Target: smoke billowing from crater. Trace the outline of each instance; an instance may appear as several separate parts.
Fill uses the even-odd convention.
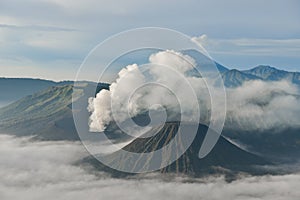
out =
[[[135,64],[127,66],[120,71],[118,75],[118,79],[110,85],[110,91],[106,90],[101,90],[96,97],[90,99],[88,108],[91,113],[90,122],[90,129],[93,131],[103,131],[108,124],[112,121],[124,122],[128,117],[134,117],[150,109],[156,109],[151,105],[160,105],[167,110],[169,120],[178,119],[178,114],[185,121],[197,121],[198,117],[195,108],[199,106],[201,113],[199,122],[208,125],[210,121],[218,119],[211,119],[211,103],[209,94],[206,85],[207,82],[213,82],[214,78],[202,78],[189,73],[197,64],[194,59],[187,55],[169,50],[154,54],[149,57],[150,66],[146,74],[142,67]],[[273,82],[267,82],[259,80],[245,82],[241,87],[226,89],[227,100],[225,128],[249,130],[262,130],[274,128],[300,127],[300,95],[299,88],[290,82],[284,80]],[[152,81],[168,87],[166,88],[161,87],[145,87],[139,91],[135,89],[149,82],[149,75]],[[214,108],[221,111],[222,99],[213,99],[219,107]],[[188,92],[188,87],[191,87],[198,100],[193,99],[191,93]],[[214,88],[216,93],[221,92],[220,87]],[[198,66],[200,70],[202,66]]]

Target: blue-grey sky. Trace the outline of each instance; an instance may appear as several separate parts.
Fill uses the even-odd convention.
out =
[[[283,69],[295,71],[300,71],[300,0],[268,0],[264,1],[258,0],[228,0],[224,1],[214,0],[188,0],[184,1],[158,0],[145,1],[141,0],[126,0],[122,1],[100,0],[81,0],[77,1],[67,0],[0,0],[0,76],[11,77],[37,77],[58,80],[74,78],[77,70],[84,58],[93,47],[110,36],[124,30],[140,27],[150,26],[170,28],[184,33],[201,41],[212,57],[217,61],[229,68],[245,69],[261,64],[268,64]]]

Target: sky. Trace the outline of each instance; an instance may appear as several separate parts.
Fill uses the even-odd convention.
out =
[[[194,0],[181,1],[161,0],[144,1],[138,0],[128,0],[115,2],[106,0],[81,0],[77,1],[65,0],[0,0],[0,77],[29,77],[62,80],[66,79],[73,80],[80,65],[91,49],[110,36],[129,29],[144,27],[162,27],[176,30],[197,39],[201,42],[212,58],[229,68],[247,69],[260,64],[271,65],[278,68],[293,71],[300,71],[299,63],[300,59],[300,2],[296,0],[269,0],[265,1],[255,0],[248,1],[234,0],[221,1],[213,0],[208,1]]]

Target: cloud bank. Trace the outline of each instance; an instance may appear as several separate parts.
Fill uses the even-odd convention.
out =
[[[179,119],[177,114],[180,113],[182,121],[197,121],[197,113],[195,110],[199,103],[201,112],[200,119],[200,123],[209,124],[211,108],[210,96],[206,87],[206,83],[213,80],[193,75],[191,72],[196,63],[191,57],[180,53],[168,50],[164,52],[159,52],[150,56],[149,60],[150,66],[145,73],[143,66],[139,66],[135,64],[127,66],[120,71],[118,75],[118,79],[110,85],[110,91],[106,90],[101,90],[95,98],[91,98],[89,104],[89,111],[91,112],[90,123],[90,127],[92,131],[103,131],[111,121],[123,122],[130,118],[149,110],[163,107],[167,110],[168,120]],[[256,80],[247,82],[238,88],[226,88],[227,100],[226,117],[225,128],[249,130],[265,130],[276,128],[300,127],[300,94],[299,87],[285,80],[274,82],[267,82]],[[218,106],[215,108],[221,112],[222,99],[213,99]],[[160,87],[148,84],[151,76],[151,81],[167,87]],[[221,93],[221,89],[217,87],[214,89],[216,93]],[[194,92],[197,99],[192,98]],[[142,85],[141,89],[135,89]],[[189,88],[192,88],[192,92],[189,92]],[[170,66],[172,70],[169,68],[164,66]]]
[[[228,100],[227,101],[227,127],[232,128],[241,128],[244,130],[265,130],[273,128],[277,128],[281,129],[288,128],[300,127],[300,97],[299,88],[291,83],[283,80],[284,81],[272,82],[254,81],[250,81],[235,89],[227,89]]]
[[[90,200],[99,199],[103,199],[107,200],[114,199],[137,200],[142,198],[146,200],[159,199],[170,199],[174,200],[189,199],[203,199],[212,200],[227,199],[250,200],[254,199],[275,200],[298,200],[300,195],[300,174],[295,174],[276,176],[248,177],[243,177],[233,182],[228,183],[221,177],[212,177],[205,179],[194,179],[194,182],[185,182],[186,178],[178,178],[167,182],[161,179],[150,176],[148,178],[136,179],[113,179],[104,174],[98,174],[94,172],[88,172],[79,166],[72,165],[73,163],[85,156],[85,152],[79,143],[63,142],[32,142],[27,138],[16,138],[5,135],[0,135],[0,198],[3,200],[37,200],[41,199],[50,200],[80,200],[85,199]]]

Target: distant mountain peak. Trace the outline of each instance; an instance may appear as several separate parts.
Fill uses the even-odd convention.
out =
[[[300,84],[300,73],[298,72],[290,72],[282,70],[280,70],[274,67],[272,67],[268,65],[260,65],[251,69],[242,71],[243,73],[253,75],[258,77],[265,81],[275,81],[286,80],[291,82],[292,83],[296,84]]]
[[[222,76],[224,83],[226,87],[234,87],[241,86],[245,81],[254,80],[259,80],[260,78],[254,75],[250,74],[244,73],[236,69],[231,69],[233,70],[229,70],[223,73]]]
[[[269,66],[271,65],[259,65],[253,68],[260,68],[273,69],[277,69],[274,67]]]
[[[259,65],[247,71],[259,71],[263,72],[278,71],[282,71],[284,70],[280,70],[274,67],[267,65]]]
[[[211,66],[212,64],[216,66],[220,73],[223,73],[229,70],[228,68],[215,61],[203,54],[198,51],[191,49],[187,49],[189,50],[183,50],[182,53],[189,56],[195,60],[199,68],[200,66],[202,67],[206,65]]]
[[[236,69],[232,69],[225,72],[226,73],[240,73],[238,74],[242,73],[242,72]]]

